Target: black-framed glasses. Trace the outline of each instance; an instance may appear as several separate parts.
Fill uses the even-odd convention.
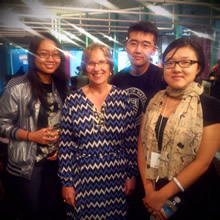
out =
[[[142,42],[139,42],[135,40],[128,40],[127,43],[128,46],[134,48],[135,48],[139,45],[140,45],[142,49],[147,49],[155,47],[156,49],[156,46],[151,44],[150,42],[144,42],[146,41]]]
[[[188,68],[194,64],[197,63],[199,63],[199,61],[193,60],[181,60],[179,61],[168,61],[164,63],[164,67],[167,69],[175,68],[176,64],[177,64],[182,68]]]
[[[49,59],[50,56],[54,57],[52,58],[55,59],[60,59],[61,58],[61,54],[58,52],[50,54],[51,53],[45,52],[44,52],[37,53],[38,56],[43,59]]]

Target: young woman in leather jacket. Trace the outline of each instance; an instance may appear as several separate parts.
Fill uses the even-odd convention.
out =
[[[0,100],[0,132],[2,136],[9,139],[8,152],[7,175],[6,199],[10,210],[7,215],[14,220],[17,214],[22,219],[59,219],[62,214],[60,208],[63,204],[61,197],[60,184],[57,175],[57,162],[56,158],[57,154],[57,142],[59,135],[58,127],[61,115],[62,104],[66,95],[68,90],[67,83],[68,83],[65,71],[65,59],[61,45],[55,37],[48,33],[33,37],[30,44],[28,56],[29,68],[27,74],[17,77],[11,79],[5,89]]]

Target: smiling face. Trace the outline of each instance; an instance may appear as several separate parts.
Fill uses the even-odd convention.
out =
[[[164,78],[168,85],[169,85],[174,88],[179,89],[184,88],[195,79],[200,70],[200,67],[198,63],[194,63],[190,66],[185,68],[181,67],[176,62],[175,67],[171,68],[166,68],[166,64],[164,67]],[[188,61],[192,60],[194,61],[198,61],[197,55],[196,54],[193,48],[189,46],[185,46],[180,48],[175,52],[176,47],[168,53],[167,54],[165,58],[165,64],[168,60],[170,62],[175,61],[173,62],[182,61]]]
[[[86,67],[86,72],[90,82],[90,84],[95,85],[104,85],[108,83],[108,79],[110,75],[110,65],[108,59],[105,57],[104,53],[101,49],[97,48],[91,51]]]
[[[153,34],[149,33],[142,32],[138,32],[134,31],[136,32],[132,32],[129,34],[129,38],[126,44],[126,48],[125,48],[128,54],[128,57],[131,63],[131,67],[134,68],[140,68],[145,69],[143,68],[148,67],[150,60],[150,56],[154,55],[155,51],[156,51],[155,42],[155,38]]]
[[[34,61],[35,65],[37,69],[37,72],[41,79],[41,81],[46,81],[44,80],[51,77],[51,76],[57,69],[60,65],[61,61],[61,58],[59,52],[56,48],[56,45],[54,41],[47,39],[43,40],[42,40],[37,50],[36,57]],[[47,57],[48,55],[49,53],[49,57]]]

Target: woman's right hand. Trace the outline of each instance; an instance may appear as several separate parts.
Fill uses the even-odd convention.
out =
[[[64,202],[68,204],[70,206],[75,207],[75,191],[74,187],[72,187],[62,186],[62,196],[64,200]]]
[[[51,127],[47,127],[49,128],[43,128],[39,130],[32,132],[29,133],[28,140],[31,141],[35,142],[39,144],[51,144],[49,143],[55,142],[57,141],[59,137],[59,133],[56,131],[51,130],[54,128]]]
[[[147,194],[148,196],[153,192],[155,192],[155,190],[152,191],[145,195],[144,199],[143,197],[143,202],[145,207],[151,215],[155,217],[155,220],[164,220],[168,219],[163,208],[159,209],[161,210],[156,210],[151,207],[148,203],[147,201],[148,199]]]
[[[165,213],[164,209],[162,207],[160,211],[155,211],[155,210],[150,214],[155,217],[153,218],[156,220],[167,220],[168,218]]]
[[[148,196],[144,198],[144,202],[145,206],[146,207],[158,212],[162,209],[165,203],[168,198],[166,198],[162,192],[161,194],[161,190],[156,190],[152,192],[148,194]]]
[[[150,213],[154,212],[153,211],[153,209],[151,209],[149,205],[148,205],[146,201],[147,201],[147,197],[153,192],[155,191],[154,185],[152,181],[148,179],[145,179],[144,184],[145,196],[142,200],[145,207],[148,211]]]

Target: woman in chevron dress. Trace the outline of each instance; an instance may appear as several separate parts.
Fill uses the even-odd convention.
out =
[[[62,185],[62,196],[67,205],[67,219],[126,219],[127,206],[126,201],[126,196],[132,192],[135,186],[135,176],[137,172],[137,131],[135,125],[135,117],[132,111],[132,106],[129,104],[127,95],[125,91],[108,84],[108,79],[111,74],[113,63],[112,57],[109,48],[103,45],[97,43],[93,43],[84,50],[82,60],[82,68],[89,78],[89,84],[74,92],[68,96],[64,104],[61,128],[59,155],[59,175]]]

